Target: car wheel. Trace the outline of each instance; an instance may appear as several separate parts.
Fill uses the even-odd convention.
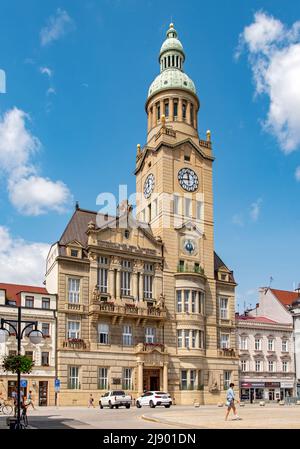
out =
[[[141,408],[142,407],[139,401],[136,401],[136,406],[137,408]]]
[[[100,409],[103,409],[103,405],[102,405],[101,401],[99,401],[99,405]]]
[[[164,406],[166,407],[164,408],[170,408],[170,404],[168,404]]]
[[[155,408],[155,405],[152,400],[149,402],[150,409],[151,408]]]
[[[113,409],[113,406],[110,400],[109,403],[109,408],[112,409]]]
[[[120,407],[117,405],[114,407],[117,409]]]
[[[130,404],[127,404],[126,407],[126,409],[130,409]]]

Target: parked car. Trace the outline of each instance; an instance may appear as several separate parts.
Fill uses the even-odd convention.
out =
[[[119,408],[119,406],[124,406],[128,409],[130,408],[132,401],[132,400],[131,396],[125,394],[125,391],[121,390],[111,390],[102,395],[99,401],[100,410],[107,406],[111,409],[115,407],[115,408]]]
[[[136,399],[136,405],[139,409],[143,406],[151,406],[149,407],[154,408],[157,406],[164,406],[165,408],[169,408],[172,404],[172,399],[170,395],[170,394],[164,392],[158,391],[146,391],[145,393]]]

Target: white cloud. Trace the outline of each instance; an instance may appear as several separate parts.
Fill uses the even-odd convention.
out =
[[[260,213],[261,209],[262,199],[260,198],[251,204],[250,209],[250,216],[252,220],[252,221],[256,222],[258,220]]]
[[[32,176],[11,182],[10,182],[8,187],[10,200],[17,210],[25,215],[38,215],[45,214],[48,210],[53,210],[60,213],[65,211],[65,207],[71,200],[71,195],[66,185],[59,181],[54,182],[49,179],[32,175]]]
[[[41,45],[44,46],[49,44],[54,41],[59,39],[74,28],[74,22],[72,18],[68,14],[65,10],[58,8],[55,14],[48,19],[47,24],[40,32],[40,37]]]
[[[54,182],[49,179],[37,175],[37,168],[32,162],[32,156],[40,149],[41,145],[40,141],[27,129],[26,124],[30,117],[24,111],[14,108],[5,113],[3,117],[0,117],[0,175],[5,175],[10,199],[12,203],[19,212],[28,215],[38,215],[46,213],[49,210],[60,212],[64,211],[66,206],[71,199],[71,195],[66,185],[59,181]]]
[[[45,262],[50,246],[49,244],[42,243],[28,242],[20,238],[14,238],[10,233],[9,229],[3,226],[0,226],[0,282],[7,282],[38,285],[42,285],[44,279],[45,269]]]
[[[39,68],[40,72],[41,73],[47,75],[50,79],[53,73],[51,69],[47,67],[41,67]]]
[[[295,177],[297,181],[300,181],[300,166],[298,166],[295,171]]]
[[[232,223],[239,226],[243,226],[244,225],[244,221],[242,215],[237,213],[238,214],[235,214],[232,218]]]
[[[52,94],[54,94],[55,96],[56,92],[55,88],[51,87],[49,87],[46,93],[47,95],[48,96]]]
[[[259,10],[255,13],[253,23],[245,28],[241,34],[237,53],[238,57],[246,47],[254,78],[256,94],[266,94],[269,99],[269,109],[264,122],[264,129],[273,134],[276,138],[282,150],[286,153],[296,150],[300,145],[300,60],[300,21],[294,23],[291,28],[287,28],[281,21]]]

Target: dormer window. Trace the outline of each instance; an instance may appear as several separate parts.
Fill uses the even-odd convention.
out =
[[[129,230],[125,230],[124,235],[126,239],[129,239],[130,234]]]
[[[190,161],[190,155],[186,155],[188,154],[184,155],[184,160],[186,161]]]
[[[78,250],[74,249],[71,249],[70,253],[71,257],[75,257],[78,258]]]

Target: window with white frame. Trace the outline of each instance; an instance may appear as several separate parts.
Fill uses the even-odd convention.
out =
[[[276,367],[275,361],[271,360],[269,360],[268,363],[268,371],[270,372],[274,372]]]
[[[145,342],[148,343],[155,343],[155,336],[156,332],[154,331],[157,330],[153,327],[146,327],[145,330]]]
[[[25,296],[25,307],[28,308],[33,308],[34,306],[34,297],[32,296]]]
[[[159,199],[155,198],[152,203],[153,204],[152,209],[152,213],[154,219],[158,214],[158,200]]]
[[[176,292],[177,308],[177,312],[180,313],[182,312],[182,292],[181,290],[177,290]]]
[[[130,296],[131,290],[131,262],[127,260],[122,260],[122,264],[121,281],[121,294],[124,296]]]
[[[228,298],[224,297],[220,297],[219,302],[220,300],[220,318],[223,319],[228,319]]]
[[[248,348],[248,337],[244,335],[243,334],[240,338],[240,349],[243,350],[247,350]]]
[[[98,388],[102,390],[106,390],[109,388],[108,383],[108,368],[100,367],[98,373]]]
[[[109,344],[109,325],[105,323],[99,323],[98,326],[98,343],[101,344]]]
[[[268,351],[274,351],[275,347],[274,340],[274,338],[270,337],[268,339]]]
[[[183,331],[184,330],[181,329],[177,330],[177,344],[178,348],[182,348],[183,344]]]
[[[147,299],[152,299],[153,295],[153,277],[154,273],[153,264],[147,264],[149,263],[145,264],[144,265],[143,286],[144,290],[144,298]]]
[[[42,300],[42,309],[50,309],[50,298],[47,298],[43,297]]]
[[[221,349],[228,349],[229,347],[230,338],[229,340],[229,334],[221,333],[220,338],[220,345]]]
[[[190,388],[191,390],[195,390],[196,384],[196,370],[192,369],[190,371]]]
[[[255,361],[255,371],[257,372],[261,372],[262,370],[262,360],[258,360],[260,359],[256,360]]]
[[[190,346],[190,333],[189,329],[185,329],[184,332],[184,346],[187,348],[191,347]]]
[[[283,361],[282,362],[282,371],[284,372],[288,372],[289,368],[289,362],[285,360]]]
[[[191,343],[192,348],[196,348],[197,342],[197,337],[198,331],[196,330],[192,330],[191,333],[191,341],[192,345]]]
[[[192,215],[192,200],[190,198],[186,198],[184,199],[185,205],[185,217],[191,217]]]
[[[201,291],[199,293],[199,313],[203,315],[205,314],[205,293]]]
[[[99,259],[98,279],[98,283],[100,292],[103,293],[107,293],[108,289],[108,258],[106,257],[100,256]]]
[[[80,337],[80,321],[73,321],[69,320],[68,323],[68,339],[79,339]]]
[[[200,201],[196,201],[196,218],[197,220],[201,220],[202,218],[202,202]]]
[[[175,215],[179,215],[181,213],[180,208],[180,197],[178,195],[174,195],[174,202],[173,200],[174,208],[174,213]]]
[[[203,349],[205,348],[205,335],[204,331],[200,330],[199,333],[199,347]]]
[[[184,312],[189,312],[189,305],[190,291],[188,290],[184,290]]]
[[[261,351],[262,349],[262,338],[260,337],[255,337],[255,350],[257,351]]]
[[[80,389],[79,376],[79,367],[75,366],[70,366],[69,369],[69,383],[68,388],[71,389]]]
[[[132,388],[132,369],[130,368],[125,368],[123,371],[123,389],[126,390],[131,390]]]
[[[287,339],[283,339],[282,342],[282,352],[288,352],[288,341]]]
[[[187,390],[188,384],[187,374],[187,370],[181,370],[181,390]]]
[[[232,372],[230,371],[224,371],[224,389],[228,389],[231,382],[231,380]]]
[[[194,313],[196,312],[196,301],[198,293],[198,292],[193,290],[192,292],[191,301],[191,312]]]
[[[128,325],[124,325],[123,328],[123,345],[126,346],[131,346],[133,343],[132,331],[132,327]]]
[[[80,279],[76,278],[69,278],[68,281],[68,299],[69,303],[79,303],[80,301]]]
[[[247,370],[247,361],[245,360],[241,360],[241,370],[242,372],[246,372]]]
[[[42,323],[42,327],[41,332],[42,330],[43,337],[49,337],[50,335],[50,323]]]

